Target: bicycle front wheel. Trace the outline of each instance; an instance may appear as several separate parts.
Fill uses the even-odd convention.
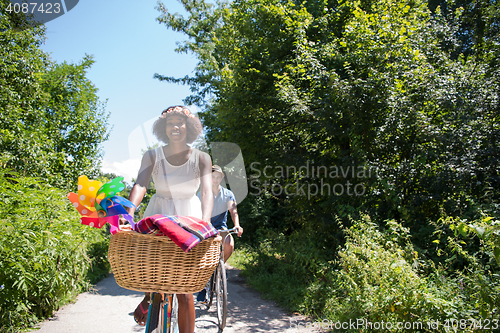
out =
[[[150,304],[147,323],[146,329],[146,333],[160,333],[159,326],[159,322],[161,307],[162,297],[161,293],[153,293],[152,299],[152,303]]]
[[[219,325],[219,329],[222,331],[225,327],[226,323],[227,311],[227,284],[225,267],[224,263],[221,259],[217,268],[216,286],[215,287],[217,307],[217,313]]]
[[[217,271],[218,269],[216,268],[214,272],[210,278],[208,285],[208,291],[209,295],[208,296],[208,300],[207,309],[209,309],[211,307],[215,293],[215,287],[216,283]]]

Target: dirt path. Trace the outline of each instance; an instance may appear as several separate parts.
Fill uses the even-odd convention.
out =
[[[116,283],[112,275],[98,283],[93,291],[80,294],[75,303],[67,305],[58,311],[54,317],[40,324],[40,329],[31,332],[46,333],[123,333],[144,332],[144,328],[136,324],[132,314],[134,309],[143,297],[142,293],[121,288]],[[305,328],[307,320],[302,317],[287,314],[273,303],[262,299],[258,293],[248,288],[245,284],[245,280],[239,276],[239,270],[228,267],[228,321],[223,333],[278,332],[313,332],[313,330]],[[196,333],[218,333],[217,320],[214,304],[208,311],[196,306]]]

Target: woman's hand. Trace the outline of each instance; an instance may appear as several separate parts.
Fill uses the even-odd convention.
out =
[[[120,231],[131,231],[133,230],[131,225],[129,224],[125,225],[120,225],[119,228]]]
[[[124,226],[129,224],[129,221],[126,219],[121,215],[120,214],[119,220],[119,224],[120,226]]]
[[[133,230],[132,227],[127,219],[124,218],[123,215],[120,214],[119,217],[119,230],[125,230],[129,231]],[[133,212],[131,215],[133,216]]]
[[[132,189],[129,195],[129,200],[137,207],[139,206],[147,190],[146,188],[138,184],[135,184]],[[119,223],[120,227],[125,226],[129,223],[127,219],[126,219],[121,215],[120,214]],[[125,209],[128,213],[133,219],[136,208],[132,207],[126,207]]]

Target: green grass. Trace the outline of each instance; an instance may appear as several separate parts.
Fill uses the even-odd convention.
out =
[[[230,265],[241,270],[241,275],[246,278],[247,285],[260,292],[265,299],[271,299],[290,312],[294,312],[299,311],[304,312],[304,298],[307,291],[307,278],[304,279],[297,275],[301,268],[288,261],[277,253],[273,253],[273,248],[268,245],[256,249],[249,246],[241,245],[236,247],[231,258],[227,261]]]
[[[330,258],[318,243],[304,234],[299,237],[274,234],[272,239],[262,240],[257,248],[239,244],[229,261],[230,265],[240,269],[251,287],[262,293],[263,297],[271,299],[290,312],[299,312],[319,322],[325,320],[332,323],[363,319],[369,322],[436,322],[445,323],[446,319],[469,320],[494,320],[500,308],[500,283],[498,279],[498,269],[493,258],[485,266],[474,260],[464,270],[454,270],[441,266],[434,266],[432,262],[425,263],[413,247],[409,230],[392,220],[387,222],[383,231],[366,216],[345,230],[346,241]],[[438,330],[426,328],[411,330],[394,328],[389,332],[445,332],[446,328],[442,325]],[[483,257],[490,252],[491,248],[485,248],[476,256]],[[351,332],[371,332],[365,328]]]

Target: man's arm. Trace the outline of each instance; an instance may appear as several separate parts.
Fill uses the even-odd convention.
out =
[[[237,206],[236,201],[232,200],[227,202],[229,212],[230,212],[234,225],[234,227],[238,228],[238,237],[242,237],[241,236],[243,232],[243,228],[240,225],[239,220],[239,216],[237,210]]]

